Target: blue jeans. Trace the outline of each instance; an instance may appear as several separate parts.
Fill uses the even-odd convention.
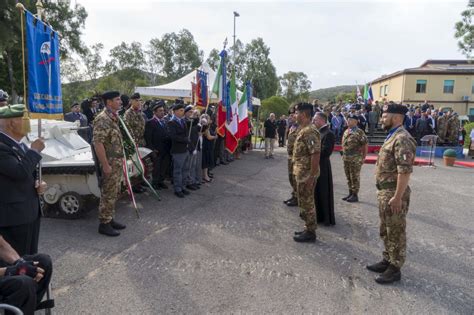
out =
[[[177,192],[181,192],[185,185],[185,181],[184,183],[185,178],[189,172],[188,164],[186,163],[189,155],[188,151],[184,153],[176,153],[172,154],[173,160],[173,179],[174,191]]]

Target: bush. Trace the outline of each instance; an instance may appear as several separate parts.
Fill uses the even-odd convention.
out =
[[[443,152],[443,157],[454,157],[454,159],[457,155],[456,151],[452,149],[448,149]]]
[[[277,120],[282,115],[288,115],[288,110],[290,105],[285,98],[278,96],[272,96],[272,97],[262,100],[261,105],[262,103],[261,107],[260,120],[264,120],[267,119],[270,113],[275,113]]]
[[[474,122],[463,125],[466,132],[466,134],[464,144],[464,148],[469,148],[471,143],[470,136],[471,130],[474,129]]]

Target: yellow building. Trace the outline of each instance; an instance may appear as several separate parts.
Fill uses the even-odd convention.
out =
[[[375,100],[383,101],[384,98],[388,101],[401,102],[405,104],[418,104],[426,101],[438,108],[450,107],[461,115],[474,115],[474,63],[469,63],[465,60],[428,60],[419,67],[402,70],[376,79],[371,82],[373,95]]]

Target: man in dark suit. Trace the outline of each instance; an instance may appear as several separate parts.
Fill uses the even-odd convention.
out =
[[[327,117],[325,113],[319,112],[315,114],[314,123],[319,130],[321,137],[321,151],[319,165],[320,163],[320,174],[317,180],[314,193],[315,197],[315,202],[317,217],[317,222],[328,226],[331,225],[335,225],[334,201],[332,171],[330,159],[335,143],[335,136],[327,124]]]
[[[185,187],[185,175],[189,172],[186,161],[189,154],[188,147],[189,141],[188,130],[184,118],[185,104],[175,104],[173,108],[173,116],[167,125],[171,141],[171,153],[173,160],[173,178],[174,192],[177,197],[182,198],[186,195],[191,193],[183,187]]]
[[[40,214],[39,195],[46,190],[46,183],[37,181],[36,167],[41,159],[40,152],[45,148],[43,139],[38,139],[33,142],[30,149],[20,140],[28,133],[24,130],[22,118],[25,105],[8,105],[0,109],[0,235],[17,251],[20,256],[37,253],[40,222]]]
[[[149,120],[147,122],[145,126],[145,133],[144,135],[147,147],[155,152],[152,178],[152,184],[155,189],[166,189],[168,188],[164,181],[169,169],[171,161],[170,149],[171,147],[171,140],[169,136],[168,131],[164,117],[165,113],[164,102],[160,100],[154,103],[152,106],[153,117]]]
[[[76,102],[72,104],[71,108],[71,112],[65,114],[64,116],[64,120],[69,122],[73,122],[78,121],[80,122],[79,128],[80,127],[85,129],[80,129],[78,130],[78,134],[85,140],[90,143],[90,134],[88,126],[88,120],[86,116],[80,112],[80,108],[79,103]]]

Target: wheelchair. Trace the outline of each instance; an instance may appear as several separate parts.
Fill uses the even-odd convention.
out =
[[[35,314],[39,314],[52,315],[52,310],[54,307],[54,300],[52,296],[52,292],[51,283],[50,283],[46,292],[45,297],[37,306],[36,311],[35,309]],[[0,303],[0,315],[4,315],[5,311],[9,311],[11,313],[15,315],[23,315],[22,311],[16,307],[11,305],[5,304]],[[43,313],[40,313],[41,310],[43,310]]]

